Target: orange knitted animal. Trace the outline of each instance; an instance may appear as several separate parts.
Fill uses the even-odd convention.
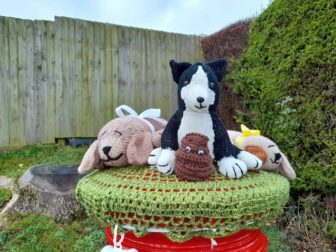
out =
[[[208,179],[215,170],[213,165],[212,158],[209,153],[209,148],[208,150],[207,144],[209,140],[208,137],[201,134],[195,133],[188,133],[182,140],[180,148],[176,151],[176,161],[175,172],[178,177],[190,181],[200,181]]]

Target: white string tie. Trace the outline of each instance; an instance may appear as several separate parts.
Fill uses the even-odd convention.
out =
[[[161,113],[161,110],[159,109],[155,109],[151,108],[144,111],[139,115],[136,111],[127,105],[121,105],[115,109],[116,115],[119,117],[131,116],[136,117],[142,120],[147,123],[147,124],[150,128],[153,134],[155,131],[155,129],[151,122],[146,119],[152,119],[157,121],[161,123],[164,122],[160,117]],[[129,114],[125,114],[124,112],[125,111]]]
[[[211,249],[212,249],[219,244],[217,242],[215,239],[210,239],[211,243]]]

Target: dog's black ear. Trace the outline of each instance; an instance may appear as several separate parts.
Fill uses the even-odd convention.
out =
[[[219,60],[211,61],[205,64],[207,65],[212,69],[215,74],[218,81],[221,82],[224,76],[226,70],[227,62],[225,59],[217,59]]]
[[[191,64],[187,62],[183,62],[179,63],[173,60],[172,59],[169,63],[171,68],[174,81],[175,81],[178,85],[179,79],[181,75],[185,70],[191,66]]]

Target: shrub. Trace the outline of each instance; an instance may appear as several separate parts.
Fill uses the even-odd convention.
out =
[[[242,20],[230,25],[215,33],[209,36],[202,38],[201,42],[203,54],[206,61],[213,60],[219,58],[226,58],[229,62],[227,72],[229,73],[234,67],[232,63],[234,59],[238,58],[246,47],[248,40],[248,33],[251,20],[247,19],[248,20]],[[242,111],[243,109],[241,103],[241,96],[234,93],[232,87],[232,82],[224,80],[221,87],[221,96],[218,110],[220,118],[224,121],[225,125],[228,129],[239,129],[239,126],[235,120],[236,111]]]
[[[249,38],[249,44],[247,49],[240,59],[236,67],[229,76],[229,79],[235,83],[235,90],[244,97],[244,106],[248,112],[244,114],[239,118],[251,127],[260,129],[264,135],[271,137],[289,157],[298,174],[298,178],[293,182],[294,190],[298,192],[317,191],[324,193],[334,193],[336,184],[336,77],[335,73],[336,59],[336,1],[322,0],[275,0],[265,11],[252,22]]]
[[[248,40],[248,35],[249,27],[251,20],[247,19],[248,20],[241,20],[235,23],[230,25],[215,33],[206,37],[202,38],[201,42],[203,54],[206,61],[212,60],[216,59],[220,57],[231,58],[238,58],[246,47]]]

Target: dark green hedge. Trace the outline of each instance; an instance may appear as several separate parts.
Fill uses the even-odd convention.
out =
[[[336,192],[336,28],[336,0],[275,0],[265,11],[252,22],[251,27],[248,47],[228,78],[235,83],[235,90],[244,96],[244,107],[250,112],[241,115],[241,120],[251,127],[260,129],[264,135],[271,137],[289,157],[291,162],[298,174],[298,179],[293,182],[293,189],[300,192],[307,191],[316,191],[324,193]]]

